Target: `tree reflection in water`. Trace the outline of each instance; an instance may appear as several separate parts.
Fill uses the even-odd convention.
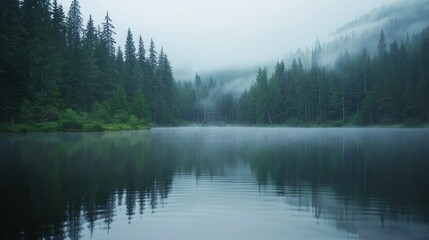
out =
[[[224,176],[229,174],[228,169],[248,166],[254,177],[255,190],[273,187],[278,196],[284,197],[286,203],[301,211],[311,210],[315,218],[334,218],[337,222],[337,228],[350,232],[360,233],[352,219],[378,216],[380,227],[386,219],[397,221],[415,221],[429,222],[429,174],[429,162],[425,160],[429,154],[426,144],[429,139],[428,131],[410,130],[294,129],[216,128],[181,128],[177,129],[154,129],[150,131],[139,131],[108,133],[75,133],[4,135],[0,136],[0,180],[2,196],[0,205],[2,222],[0,226],[2,239],[15,239],[64,238],[79,239],[86,226],[92,233],[97,225],[109,231],[118,213],[117,208],[124,205],[129,224],[136,214],[143,215],[147,210],[154,212],[170,194],[174,177],[182,174],[196,176]]]

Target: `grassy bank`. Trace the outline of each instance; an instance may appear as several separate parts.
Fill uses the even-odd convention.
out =
[[[134,130],[143,130],[151,128],[149,124],[142,124],[132,125],[128,123],[122,123],[118,124],[112,123],[108,124],[102,123],[96,123],[92,122],[88,123],[84,123],[81,127],[69,127],[60,122],[45,122],[47,123],[31,124],[20,124],[0,123],[0,132],[5,133],[15,133],[38,132],[94,132],[111,131]]]
[[[15,133],[38,132],[93,132],[112,131],[135,130],[143,130],[148,129],[152,126],[150,123],[139,121],[132,121],[121,123],[107,123],[88,121],[90,122],[54,121],[55,122],[50,122],[34,124],[20,124],[0,123],[0,133]],[[223,127],[233,126],[254,127],[287,127],[310,128],[429,128],[429,124],[427,123],[412,124],[408,123],[404,123],[380,125],[354,125],[349,123],[337,122],[331,122],[333,123],[317,124],[310,124],[292,125],[284,124],[262,125],[243,125],[219,123],[217,124],[207,124],[208,127],[212,126]],[[180,126],[197,127],[202,127],[202,124],[190,123],[185,124],[180,124]]]
[[[71,109],[67,109],[61,113],[59,118],[55,121],[37,122],[34,118],[23,123],[11,124],[13,123],[0,123],[0,132],[6,133],[7,132],[17,133],[34,132],[93,132],[110,131],[133,130],[149,129],[151,126],[151,122],[147,119],[142,119],[124,112],[115,114],[113,117],[108,115],[107,112],[103,114],[92,114],[90,115],[84,112],[76,112]]]

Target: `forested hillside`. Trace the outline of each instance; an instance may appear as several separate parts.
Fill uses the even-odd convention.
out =
[[[90,16],[88,22],[84,25],[78,0],[73,0],[67,17],[58,1],[40,0],[6,0],[1,2],[0,63],[1,90],[0,109],[0,122],[36,124],[60,120],[79,125],[79,120],[103,123],[146,122],[153,121],[159,124],[168,124],[174,121],[176,112],[173,106],[176,91],[170,63],[167,55],[162,48],[157,52],[155,44],[151,39],[147,49],[141,35],[136,38],[129,28],[124,50],[116,45],[114,24],[108,13],[101,25],[97,25]],[[68,121],[75,118],[75,123]]]
[[[242,122],[250,124],[261,124],[284,123],[295,125],[308,124],[320,124],[336,122],[340,124],[352,123],[360,125],[428,122],[429,116],[429,28],[421,33],[400,42],[394,40],[388,47],[382,30],[378,42],[378,53],[372,58],[364,48],[359,55],[351,55],[346,51],[338,57],[334,67],[325,67],[319,61],[319,57],[324,51],[319,45],[312,51],[312,63],[311,68],[307,70],[303,68],[300,60],[294,60],[290,68],[286,67],[284,62],[277,63],[273,75],[269,77],[266,68],[259,70],[255,85],[248,91],[244,92],[238,103],[238,119]]]
[[[73,0],[67,15],[56,0],[5,0],[0,3],[0,121],[9,125],[18,124],[36,125],[51,124],[50,130],[110,130],[102,125],[126,124],[130,128],[136,128],[153,123],[159,125],[172,125],[193,123],[206,124],[283,124],[296,126],[309,125],[342,125],[346,124],[363,125],[409,123],[416,124],[427,123],[429,119],[429,29],[403,39],[386,39],[382,28],[378,39],[371,40],[377,45],[377,54],[371,54],[365,47],[358,51],[343,51],[336,59],[335,63],[327,64],[323,56],[331,50],[332,45],[322,46],[318,43],[311,52],[311,66],[306,67],[299,58],[287,63],[279,61],[272,71],[262,67],[257,73],[256,83],[242,92],[248,82],[239,86],[224,83],[222,78],[196,75],[195,80],[175,81],[171,64],[163,48],[157,50],[153,39],[146,47],[142,36],[135,37],[129,28],[124,49],[116,44],[114,23],[107,12],[103,22],[97,25],[90,15],[88,22],[84,24],[78,0]]]
[[[400,41],[386,39],[383,30],[379,34],[379,39],[373,40],[377,46],[377,53],[372,55],[364,48],[357,54],[351,54],[346,50],[335,59],[334,63],[325,63],[321,58],[330,48],[316,45],[311,55],[311,66],[306,68],[300,59],[294,59],[288,67],[284,61],[279,61],[271,71],[267,68],[262,68],[258,71],[255,84],[238,96],[229,89],[221,86],[213,79],[202,81],[198,74],[194,82],[179,82],[180,103],[184,106],[181,117],[192,122],[230,123],[251,125],[284,124],[293,126],[322,125],[333,125],[338,126],[347,124],[358,125],[390,125],[403,123],[412,125],[428,123],[429,116],[429,29]]]

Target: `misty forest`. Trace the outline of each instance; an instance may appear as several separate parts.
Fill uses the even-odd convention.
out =
[[[0,0],[0,239],[166,239],[189,240],[214,239],[232,240],[335,239],[389,240],[402,239],[429,239],[429,0],[373,0],[363,3],[359,0],[293,1],[263,0],[165,0],[161,1],[113,0],[91,1],[65,0]],[[346,24],[330,33],[318,35],[335,25]],[[361,16],[348,23],[349,13]],[[311,46],[302,49],[298,44]]]
[[[283,124],[293,126],[324,125],[388,125],[405,123],[418,124],[428,122],[429,115],[429,29],[407,36],[403,39],[388,39],[381,28],[378,38],[370,40],[377,45],[375,52],[364,48],[358,51],[350,52],[346,49],[338,54],[333,62],[328,64],[321,60],[327,47],[317,42],[312,50],[309,63],[304,64],[300,58],[293,59],[289,62],[279,61],[272,67],[260,67],[252,86],[240,93],[223,89],[224,79],[195,75],[195,79],[174,81],[172,65],[165,50],[157,47],[152,39],[145,41],[143,37],[128,30],[124,50],[116,43],[114,22],[107,12],[102,24],[96,24],[90,16],[88,22],[84,24],[78,0],[73,1],[67,15],[56,1],[8,0],[1,3],[0,62],[1,85],[0,122],[12,124],[24,124],[42,127],[46,130],[59,128],[64,130],[103,129],[105,125],[120,124],[133,128],[150,125],[175,125],[195,123],[204,124],[243,124],[250,125]]]

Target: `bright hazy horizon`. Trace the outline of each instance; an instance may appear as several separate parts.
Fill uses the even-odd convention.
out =
[[[323,43],[338,28],[375,8],[397,2],[396,0],[374,0],[370,1],[352,0],[326,0],[322,1],[302,0],[290,0],[286,1],[274,0],[263,1],[257,0],[207,0],[203,1],[191,0],[162,0],[125,0],[121,1],[109,0],[80,1],[85,26],[90,14],[97,25],[101,25],[108,10],[117,34],[115,38],[118,46],[124,46],[127,29],[131,28],[136,44],[141,33],[147,48],[151,38],[154,40],[157,48],[164,47],[172,63],[175,73],[192,76],[195,72],[212,71],[221,69],[256,66],[273,62],[277,59],[282,59],[286,53],[301,48],[312,47],[318,38]],[[59,0],[67,14],[72,0]]]

